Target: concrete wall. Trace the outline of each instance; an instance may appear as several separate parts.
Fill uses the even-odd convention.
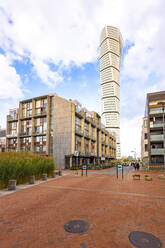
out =
[[[55,96],[54,101],[54,131],[53,144],[54,142],[53,149],[53,155],[55,160],[56,168],[59,169],[65,168],[65,155],[71,154],[72,142],[72,102],[57,96]]]

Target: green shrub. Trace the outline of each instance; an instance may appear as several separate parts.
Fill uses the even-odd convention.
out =
[[[36,178],[40,178],[42,175],[42,173],[47,173],[48,175],[52,173],[54,171],[55,167],[54,161],[52,157],[40,156],[42,155],[34,154],[29,152],[25,152],[22,151],[18,152],[8,152],[0,153],[0,188],[7,186],[9,180],[12,179],[16,179],[18,184],[23,183],[28,181],[30,175],[35,175]]]
[[[134,174],[133,177],[140,177],[140,174]]]
[[[148,175],[144,175],[145,179],[147,177],[151,177]]]

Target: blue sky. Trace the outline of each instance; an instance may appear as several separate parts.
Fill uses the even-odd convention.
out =
[[[55,1],[51,0],[46,1],[42,0],[26,0],[18,1],[7,0],[0,3],[0,16],[1,22],[0,33],[0,126],[5,127],[6,123],[6,118],[9,108],[17,107],[20,100],[54,92],[63,97],[70,99],[76,99],[83,104],[83,106],[90,110],[95,110],[101,114],[101,97],[99,63],[99,42],[101,30],[106,25],[113,25],[120,29],[123,39],[123,51],[121,63],[120,113],[121,133],[121,149],[122,155],[131,155],[131,150],[136,149],[138,156],[140,155],[140,144],[142,117],[144,114],[146,93],[149,92],[164,90],[165,84],[164,80],[165,74],[164,68],[165,52],[165,38],[163,32],[165,22],[164,11],[164,4],[163,0],[148,0],[144,1],[120,0],[97,0],[93,1],[85,0],[73,0],[71,6],[68,0]]]

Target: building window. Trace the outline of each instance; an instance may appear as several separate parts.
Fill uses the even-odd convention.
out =
[[[81,152],[81,137],[80,137],[76,135],[75,138],[75,150]]]
[[[81,131],[81,119],[77,117],[75,117],[75,128],[77,131]]]
[[[95,153],[95,142],[91,142],[91,152],[94,153]]]
[[[84,150],[85,154],[88,154],[89,152],[89,140],[85,139],[84,140]]]
[[[146,133],[144,133],[144,139],[148,139],[148,134]]]
[[[47,129],[47,118],[45,117],[43,118],[39,118],[35,119],[35,133],[39,133],[37,134],[42,133],[46,133]]]
[[[31,137],[27,137],[25,138],[21,138],[20,140],[20,144],[21,150],[28,151],[32,150],[31,149]]]
[[[35,101],[35,114],[46,114],[47,112],[47,100],[45,97],[44,99],[40,99]]]
[[[85,122],[84,125],[84,135],[88,137],[89,135],[89,127],[88,123]]]
[[[144,127],[147,128],[148,122],[147,120],[144,120]]]
[[[16,150],[17,148],[17,138],[11,138],[13,139],[9,139],[8,144],[8,150]]]
[[[35,151],[38,152],[44,152],[45,154],[46,150],[46,136],[39,136],[35,137],[35,143],[34,141]]]
[[[21,134],[26,135],[31,135],[32,133],[32,120],[31,119],[29,120],[25,120],[21,122]]]
[[[26,102],[28,103],[23,103],[22,108],[22,113],[23,117],[28,117],[32,116],[32,102]]]
[[[17,122],[12,122],[10,123],[9,124],[9,133],[8,134],[13,136],[17,136]]]
[[[149,151],[148,150],[148,144],[145,144],[145,152]]]

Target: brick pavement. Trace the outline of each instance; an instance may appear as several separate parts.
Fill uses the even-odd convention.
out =
[[[7,195],[0,198],[0,248],[46,248],[109,248],[133,248],[127,237],[131,231],[142,231],[151,233],[160,239],[164,248],[165,241],[165,181],[157,179],[158,173],[151,173],[153,180],[152,182],[146,182],[143,178],[144,173],[140,172],[142,179],[139,181],[132,181],[132,172],[123,178],[125,180],[117,180],[114,175],[94,174],[90,174],[86,177],[75,176],[74,173],[56,180],[49,181],[36,186],[19,191],[13,194]],[[83,234],[72,234],[65,231],[63,226],[70,220],[78,220],[88,221],[89,225],[89,229],[87,233]]]

